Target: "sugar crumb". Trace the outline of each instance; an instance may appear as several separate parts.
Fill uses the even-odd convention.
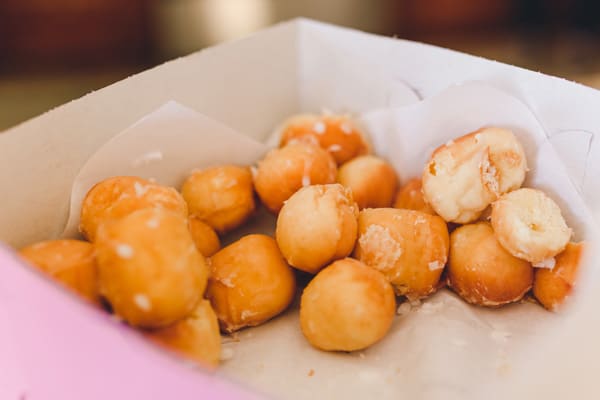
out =
[[[117,255],[121,258],[126,259],[130,259],[134,256],[134,251],[132,247],[126,244],[117,244],[116,249]]]
[[[325,123],[321,121],[317,121],[313,126],[313,131],[318,134],[322,134],[325,133],[326,129]]]
[[[146,312],[151,310],[152,309],[152,305],[150,300],[146,295],[142,294],[138,294],[134,295],[133,300],[137,307]]]
[[[533,264],[533,267],[538,268],[542,268],[553,269],[555,266],[556,262],[554,257],[550,257],[539,262]]]

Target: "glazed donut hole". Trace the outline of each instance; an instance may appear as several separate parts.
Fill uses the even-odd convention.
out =
[[[352,190],[353,197],[360,209],[369,208],[373,208],[390,207],[392,203],[398,184],[398,177],[392,166],[387,162],[381,158],[371,155],[355,157],[338,168],[337,182]]]
[[[399,189],[395,196],[393,207],[400,209],[407,209],[419,211],[434,215],[436,214],[432,207],[424,199],[422,191],[422,182],[421,178],[412,178],[403,186]]]
[[[484,221],[472,224],[464,225],[453,231],[450,237],[450,254],[447,272],[448,285],[461,297],[469,303],[482,306],[495,307],[520,300],[532,288],[534,268],[528,262],[513,256],[502,247],[498,241],[490,224]]]
[[[172,211],[182,216],[187,216],[188,208],[183,198],[175,189],[159,185],[138,177],[128,176],[118,176],[106,179],[98,183],[89,190],[83,201],[81,209],[79,230],[89,241],[94,241],[98,227],[104,222],[122,218],[135,211],[148,208],[160,208]]]
[[[280,138],[280,147],[300,141],[319,146],[331,154],[339,166],[357,156],[370,154],[370,147],[363,132],[358,126],[357,122],[348,116],[327,114],[321,115],[304,114],[291,117],[286,121],[276,130]]]
[[[302,187],[313,185],[335,183],[337,169],[335,161],[328,152],[314,145],[301,142],[297,142],[269,152],[263,160],[259,161],[254,176],[255,188],[262,202],[272,213],[277,214],[287,200]]]
[[[571,293],[575,285],[581,260],[586,246],[584,242],[575,243],[570,241],[561,253],[552,259],[548,260],[545,265],[535,268],[535,274],[533,286],[533,293],[536,299],[548,310],[555,311],[559,308]]]
[[[396,305],[394,291],[385,277],[379,272],[354,259],[346,258],[334,262],[319,272],[302,293],[300,307],[300,323],[302,332],[311,345],[318,349],[329,351],[352,351],[364,349],[381,340],[390,329],[395,313]]]
[[[443,271],[448,258],[449,242],[448,228],[444,220],[437,216],[413,210],[386,208],[366,209],[360,212],[358,220],[358,238],[354,252],[354,257],[367,265],[381,272],[392,285],[397,296],[405,296],[412,301],[426,296],[432,293],[437,289],[440,277]]]
[[[190,233],[198,251],[205,257],[210,257],[220,250],[221,246],[219,237],[213,228],[195,216],[188,216],[188,225]]]
[[[99,291],[110,304],[115,314],[133,326],[145,328],[160,328],[171,324],[187,316],[194,309],[201,298],[207,284],[208,268],[203,257],[196,248],[189,231],[186,218],[167,210],[148,208],[134,212],[122,218],[102,224],[98,230],[95,245],[98,267]]]
[[[97,283],[97,269],[93,244],[84,241],[65,239],[63,240],[52,240],[40,242],[23,248],[19,251],[19,255],[26,261],[93,304],[100,305]]]
[[[327,264],[335,260],[348,256],[353,250],[357,235],[357,226],[358,208],[353,199],[351,191],[339,184],[309,186],[299,190],[286,201],[277,218],[276,237],[277,243],[284,257],[290,265],[300,270],[314,274]]]
[[[162,346],[179,354],[185,358],[189,359],[204,367],[214,368],[218,365],[221,353],[221,339],[217,317],[208,300],[201,299],[193,311],[186,317],[167,327],[147,332],[145,336]]]
[[[231,333],[245,327],[258,325],[274,317],[284,311],[292,301],[295,293],[295,278],[292,270],[283,257],[274,239],[266,235],[255,234],[244,237],[217,252],[210,260],[211,272],[206,295],[210,301],[217,315],[222,331]]]
[[[206,168],[193,172],[185,181],[182,186],[181,192],[188,206],[190,215],[194,216],[206,223],[220,233],[226,233],[242,225],[255,210],[254,192],[251,173],[249,168],[229,165]]]
[[[503,194],[520,187],[525,179],[527,164],[523,147],[511,131],[498,128],[484,128],[448,142],[435,150],[424,169],[422,179],[422,188],[425,201],[431,205],[435,212],[447,221],[464,224],[475,221],[489,204]]]
[[[572,231],[567,225],[561,213],[559,206],[548,196],[540,190],[528,188],[523,188],[506,194],[492,204],[491,222],[498,240],[503,247],[514,256],[529,261],[535,265],[555,256],[565,248],[572,235]]]

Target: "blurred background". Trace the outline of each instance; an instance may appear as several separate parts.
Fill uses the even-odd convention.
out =
[[[600,0],[294,0],[0,0],[0,131],[57,106],[169,59],[184,55],[216,43],[237,38],[277,22],[301,16],[381,34],[425,42],[501,61],[573,80],[600,89]]]

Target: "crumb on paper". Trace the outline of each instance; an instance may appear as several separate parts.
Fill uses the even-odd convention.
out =
[[[397,314],[403,316],[403,315],[407,315],[411,310],[411,306],[409,302],[405,301],[397,308]]]
[[[361,381],[374,383],[382,380],[382,377],[378,370],[370,368],[366,369],[364,369],[359,372],[359,378]]]
[[[234,356],[234,351],[233,349],[228,347],[223,347],[225,348],[222,348],[220,356],[220,361],[226,361],[232,359]]]
[[[495,341],[499,343],[504,343],[508,341],[508,340],[512,335],[511,333],[503,330],[498,330],[496,329],[490,332],[490,337]]]
[[[363,359],[366,357],[364,353],[362,352],[360,352],[359,355],[360,358]]]
[[[417,298],[418,299],[408,299],[412,308],[421,306],[421,300]]]
[[[150,163],[155,161],[159,161],[163,159],[163,154],[162,152],[157,150],[158,151],[151,151],[144,154],[134,159],[131,163],[132,167],[138,167],[149,164]]]
[[[508,358],[508,354],[506,350],[500,349],[497,354],[497,356],[495,365],[497,373],[504,376],[511,372],[511,365]]]
[[[444,303],[442,302],[425,302],[420,308],[420,312],[423,314],[433,314],[440,310],[442,307],[443,309]]]
[[[308,376],[310,377],[314,376],[314,372],[315,373],[314,369],[311,368],[308,372]]]

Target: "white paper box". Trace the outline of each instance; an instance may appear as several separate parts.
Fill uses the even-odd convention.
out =
[[[559,79],[506,65],[418,43],[384,38],[304,20],[299,20],[276,26],[242,40],[215,47],[168,63],[105,88],[23,124],[0,135],[0,181],[2,204],[0,211],[0,239],[16,246],[58,235],[63,230],[68,212],[71,185],[79,170],[92,154],[111,138],[167,101],[174,100],[257,140],[265,140],[275,125],[288,116],[299,111],[316,111],[333,103],[339,111],[362,112],[377,108],[403,105],[406,84],[425,100],[453,85],[468,81],[480,81],[498,88],[520,100],[528,107],[564,162],[573,183],[598,220],[600,215],[600,147],[596,132],[600,127],[600,92]],[[296,375],[285,378],[286,371],[277,368],[278,376],[248,371],[261,389],[286,397],[363,397],[369,393],[380,397],[416,396],[420,398],[479,398],[483,393],[500,396],[559,398],[576,394],[590,399],[598,392],[594,373],[600,365],[600,349],[595,339],[600,332],[600,317],[594,308],[600,301],[597,280],[582,285],[582,294],[562,324],[542,324],[552,329],[530,335],[529,345],[518,352],[531,358],[510,366],[508,376],[492,377],[488,380],[465,376],[465,370],[453,365],[469,365],[473,372],[485,343],[470,343],[459,351],[453,350],[444,355],[406,350],[395,356],[415,359],[416,370],[405,373],[381,375],[382,366],[377,359],[354,357],[344,370],[343,364],[306,346],[284,342],[293,336],[303,343],[297,323],[291,314],[272,322],[272,332],[283,332],[281,336],[268,336],[269,342],[254,341],[237,357],[250,369],[258,355],[276,347],[280,360],[293,365],[300,358],[313,362],[316,371],[325,356],[329,358],[325,381]],[[416,316],[402,323],[408,326],[436,329]],[[446,381],[427,382],[427,376],[441,377],[446,372]],[[501,329],[493,340],[501,342],[507,338]],[[477,321],[484,321],[481,309],[474,309]],[[501,316],[512,312],[501,310],[493,317],[496,322]],[[523,327],[529,323],[525,312],[520,321]],[[392,355],[395,347],[388,342],[385,349]],[[238,368],[236,379],[244,379]],[[288,344],[289,354],[280,351]],[[594,270],[586,277],[598,277]],[[447,299],[450,309],[455,300]],[[599,263],[589,263],[591,269]],[[425,332],[422,344],[426,348]]]

